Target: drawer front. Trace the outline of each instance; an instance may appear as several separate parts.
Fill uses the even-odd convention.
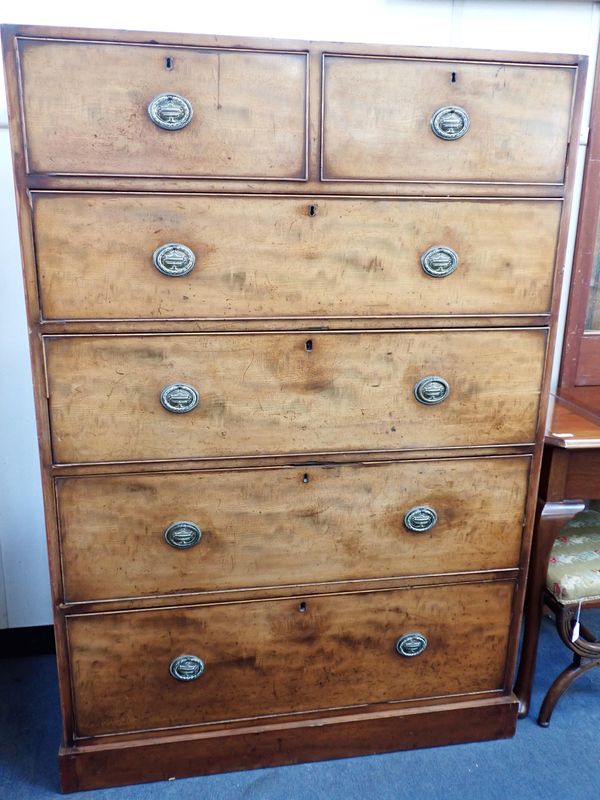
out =
[[[515,65],[333,56],[324,57],[324,92],[322,177],[329,180],[526,182],[531,183],[562,183],[569,134],[570,114],[576,70],[572,68]],[[431,122],[438,110],[457,107],[468,116],[441,117],[441,134],[460,138],[443,139],[434,133]]]
[[[34,194],[34,224],[43,314],[48,319],[231,318],[287,316],[435,315],[549,312],[561,201],[419,201],[310,198],[100,195],[84,194]],[[437,266],[428,251],[442,246],[442,257],[459,259]],[[181,245],[166,266],[162,262],[168,243]],[[194,261],[183,251],[181,244],[192,251]]]
[[[328,333],[45,337],[53,453],[57,463],[192,458],[247,455],[308,453],[522,443],[534,441],[546,338],[545,329],[332,334]],[[427,379],[441,377],[446,383],[447,399],[431,404],[416,401],[415,391],[436,395],[444,384]]]
[[[216,177],[251,177],[259,179],[306,179],[307,57],[305,53],[235,51],[214,49],[50,41],[20,40],[20,62],[29,172]],[[159,123],[182,125],[190,113],[178,96],[190,104],[192,116],[183,128],[164,128],[152,121],[149,110],[152,100],[163,95],[156,105]]]
[[[263,469],[223,472],[58,479],[57,491],[66,602],[72,602],[176,593],[237,589],[514,567],[518,565],[530,458],[516,457],[329,467]]]
[[[81,736],[183,725],[371,703],[502,689],[513,588],[509,582],[459,585],[228,604],[192,608],[67,617],[77,732]],[[427,641],[424,651],[414,656],[400,655],[395,648],[401,636],[420,633]],[[424,645],[416,637],[401,644],[410,652]],[[171,676],[170,670],[191,677],[203,667],[201,675],[186,681]],[[183,664],[174,660],[185,654],[201,660]]]

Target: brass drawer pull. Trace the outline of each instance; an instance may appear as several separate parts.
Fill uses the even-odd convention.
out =
[[[191,103],[185,98],[175,93],[164,93],[156,96],[150,103],[148,107],[148,114],[153,123],[158,127],[165,130],[172,131],[179,130],[187,126],[191,120],[193,115],[193,111]]]
[[[190,548],[198,544],[202,536],[202,531],[195,523],[188,521],[178,521],[168,526],[164,532],[165,541],[171,546],[177,549],[185,549]]]
[[[458,106],[444,106],[435,111],[431,120],[431,127],[434,134],[441,139],[450,141],[458,139],[465,135],[469,129],[470,125],[470,119],[468,113],[462,108]]]
[[[459,261],[457,253],[451,248],[446,246],[435,246],[428,249],[420,258],[423,271],[429,276],[438,278],[447,276],[453,273],[458,266]]]
[[[180,414],[192,411],[199,404],[199,395],[196,389],[190,385],[179,383],[166,386],[161,392],[160,397],[160,401],[162,405],[167,411]]]
[[[419,655],[424,652],[428,645],[427,637],[423,634],[418,632],[412,632],[402,635],[397,641],[395,647],[397,653],[402,656],[407,657],[414,657]]]
[[[444,379],[438,376],[427,376],[418,381],[414,387],[414,395],[417,401],[426,405],[431,405],[441,403],[448,397],[450,390],[448,382]]]
[[[417,533],[422,533],[431,530],[437,523],[438,519],[436,511],[432,508],[428,506],[416,506],[407,511],[404,517],[404,525],[410,531]]]
[[[158,247],[154,252],[152,257],[154,265],[158,271],[165,275],[173,277],[180,277],[188,274],[194,267],[196,260],[195,253],[188,247],[180,243],[168,243]]]
[[[205,669],[205,665],[202,659],[194,655],[183,654],[173,659],[169,667],[169,671],[172,677],[179,681],[186,682],[195,680],[203,674]]]

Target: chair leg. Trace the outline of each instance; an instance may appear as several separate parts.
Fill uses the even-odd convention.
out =
[[[550,554],[554,541],[566,523],[579,511],[584,507],[582,503],[565,502],[563,503],[546,503],[538,508],[535,525],[524,613],[524,633],[519,670],[514,688],[514,692],[519,702],[519,718],[524,717],[528,714],[536,662],[537,649],[543,606],[543,593]]]
[[[549,689],[543,701],[537,721],[540,726],[545,727],[549,725],[551,716],[556,704],[560,698],[573,683],[582,675],[594,668],[600,666],[600,660],[598,659],[582,664],[581,657],[575,654],[573,658],[573,662],[557,677]]]

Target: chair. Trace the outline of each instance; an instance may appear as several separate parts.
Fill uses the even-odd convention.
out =
[[[545,604],[553,614],[559,636],[573,654],[572,662],[554,681],[545,696],[538,717],[538,724],[547,727],[556,704],[565,691],[583,674],[600,665],[600,643],[579,619],[581,609],[600,606],[600,512],[589,509],[578,513],[559,531],[547,520],[539,519],[537,523],[536,541],[529,584],[522,659],[515,689],[517,696],[521,698],[521,716],[526,716],[528,709],[527,676],[531,676],[534,670],[542,611]],[[531,596],[532,592],[537,593],[537,599]]]

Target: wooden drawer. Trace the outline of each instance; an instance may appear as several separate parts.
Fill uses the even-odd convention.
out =
[[[56,484],[66,602],[286,585],[516,567],[518,565],[530,458],[516,457],[299,468],[258,469],[238,471],[58,479]],[[426,530],[414,532],[414,514],[405,517],[412,509],[424,506],[436,513],[420,523]],[[199,529],[188,539],[191,522]]]
[[[550,309],[553,268],[562,201],[421,201],[314,198],[171,196],[34,193],[34,224],[43,317],[51,319],[221,318],[326,316],[545,313]],[[185,275],[164,275],[153,263],[153,253],[171,242],[189,247],[197,260]],[[421,256],[438,244],[451,249],[458,255],[458,268],[444,277],[433,277],[422,268]],[[174,268],[186,271],[192,261],[184,262]]]
[[[34,173],[73,174],[158,175],[302,180],[306,178],[307,53],[136,45],[19,39],[19,51],[28,170]],[[192,105],[192,118],[183,129],[169,130],[156,126],[148,112],[149,105],[156,96],[173,93],[186,99]]]
[[[570,114],[576,70],[571,67],[473,63],[332,55],[324,56],[324,83],[322,177],[326,180],[562,183],[569,135]],[[459,139],[445,140],[433,134],[431,120],[440,108],[457,106],[467,112],[470,122],[467,132]]]
[[[67,617],[77,733],[84,736],[348,706],[478,692],[502,690],[513,592],[513,583],[503,582],[346,594],[173,609]],[[182,654],[197,656],[204,664],[204,672],[196,680],[180,681],[170,675],[170,664]],[[427,638],[427,648],[419,655],[410,657],[397,654],[396,643],[403,635],[417,632]]]
[[[534,442],[546,336],[545,329],[335,333],[133,335],[45,337],[53,452],[56,463],[92,462],[379,450]],[[415,399],[414,389],[422,379],[441,376],[450,386],[449,397],[436,405],[425,405]],[[174,413],[161,406],[161,395],[169,386],[188,385],[182,403],[196,395],[197,405],[185,413]]]

